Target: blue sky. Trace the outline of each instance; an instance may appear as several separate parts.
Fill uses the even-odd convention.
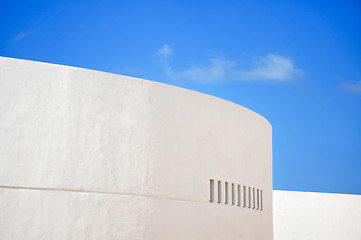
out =
[[[226,99],[251,109],[266,117],[273,125],[274,189],[312,191],[361,194],[361,1],[334,1],[105,1],[11,1],[1,0],[0,5],[0,55],[5,56],[74,66],[133,76],[180,86]]]

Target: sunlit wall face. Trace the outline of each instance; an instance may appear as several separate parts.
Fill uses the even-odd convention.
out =
[[[262,116],[237,104],[204,94],[160,83],[84,69],[0,57],[1,84],[0,89],[0,139],[2,147],[0,153],[0,191],[3,197],[0,206],[2,212],[0,237],[4,239],[12,238],[27,239],[176,239],[180,236],[185,239],[272,239],[272,131],[270,123]]]

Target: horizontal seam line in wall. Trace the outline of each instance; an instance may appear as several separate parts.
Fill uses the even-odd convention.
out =
[[[176,197],[170,197],[158,195],[146,194],[129,193],[125,192],[114,192],[95,190],[76,189],[56,188],[34,187],[9,186],[1,185],[0,184],[0,188],[7,189],[26,190],[47,191],[60,191],[65,192],[86,193],[97,194],[118,195],[122,195],[135,196],[146,197],[162,199],[175,200],[183,201],[196,202],[211,203],[207,200],[195,199],[182,198]],[[212,204],[226,206],[233,206],[233,205],[221,203],[220,204],[210,203]],[[266,211],[263,210],[259,212],[265,213],[269,213],[270,212]],[[247,209],[246,207],[242,207],[242,208]]]
[[[139,196],[165,199],[176,200],[188,201],[197,202],[208,202],[207,200],[193,199],[175,197],[171,197],[158,195],[146,194],[131,193],[125,192],[116,192],[96,190],[75,189],[58,188],[54,188],[34,187],[30,187],[12,186],[8,186],[0,185],[0,188],[12,189],[27,190],[32,190],[53,191],[73,192],[84,193],[103,194],[120,195]]]

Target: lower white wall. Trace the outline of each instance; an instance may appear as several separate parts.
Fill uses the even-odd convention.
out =
[[[66,239],[73,240],[96,240],[100,239],[111,240],[182,240],[199,239],[215,240],[232,239],[263,240],[272,238],[272,227],[269,223],[273,215],[251,209],[222,204],[163,198],[148,196],[138,196],[116,193],[87,192],[43,189],[20,189],[0,187],[0,240],[37,240],[42,239],[61,240]],[[261,228],[257,226],[265,226]]]
[[[274,240],[305,240],[309,239],[322,240],[340,240],[344,239],[351,240],[361,240],[361,195],[334,194],[328,193],[297,192],[273,190],[274,236]]]

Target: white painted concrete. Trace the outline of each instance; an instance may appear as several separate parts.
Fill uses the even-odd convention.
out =
[[[243,107],[221,99],[196,92],[164,84],[118,75],[71,67],[0,57],[0,239],[214,239],[272,239],[272,126],[261,116]],[[224,188],[222,204],[209,203],[211,178],[218,181],[233,183],[263,190],[263,211],[224,204]]]
[[[274,240],[341,240],[345,239],[350,240],[361,240],[361,195],[355,195],[323,193],[280,191],[275,190],[273,194],[274,200]]]

